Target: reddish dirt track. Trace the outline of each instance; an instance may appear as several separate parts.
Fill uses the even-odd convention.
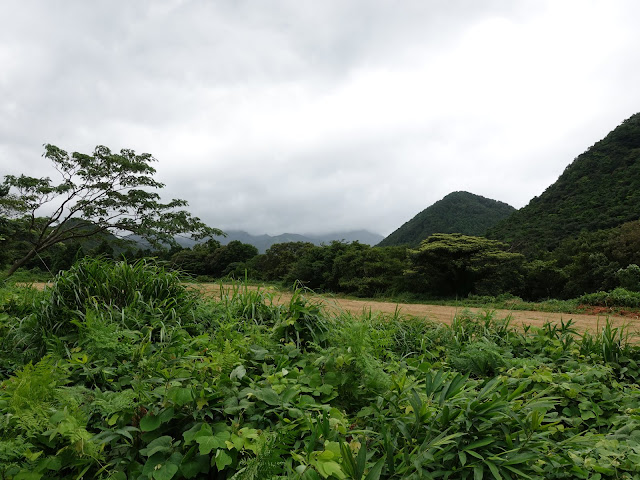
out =
[[[358,300],[318,295],[310,295],[313,299],[327,306],[330,310],[338,312],[345,311],[355,314],[366,312],[379,312],[385,314],[393,314],[398,310],[402,314],[426,319],[437,322],[449,324],[457,313],[464,309],[474,312],[482,312],[487,309],[421,304],[400,304],[396,303],[370,300]],[[640,315],[630,316],[616,316],[601,314],[575,314],[514,310],[495,310],[495,318],[504,318],[511,316],[513,325],[530,325],[539,327],[548,322],[558,323],[572,320],[575,328],[580,331],[597,330],[603,326],[607,318],[612,322],[613,326],[626,326],[629,332],[640,332]],[[222,287],[218,284],[198,284],[193,286],[208,296],[215,298],[228,291],[228,286]],[[244,287],[254,291],[259,290],[272,294],[273,302],[279,304],[288,302],[291,298],[291,293],[277,291],[268,287],[261,288],[252,286]]]

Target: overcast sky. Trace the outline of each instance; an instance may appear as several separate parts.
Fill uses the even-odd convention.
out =
[[[95,0],[2,0],[0,4],[0,175],[21,173],[56,178],[48,160],[42,158],[44,142],[89,154],[97,144],[151,153],[157,158],[157,178],[166,184],[162,197],[187,199],[192,213],[215,227],[261,233],[317,233],[363,229],[386,235],[449,192],[463,190],[521,207],[552,184],[573,159],[640,108],[640,0],[227,0]]]

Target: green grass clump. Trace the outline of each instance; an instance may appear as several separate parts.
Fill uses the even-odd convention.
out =
[[[195,304],[195,294],[187,290],[179,274],[149,260],[140,260],[134,263],[124,261],[114,262],[86,257],[71,268],[55,277],[48,297],[37,314],[38,323],[43,330],[62,335],[73,327],[69,321],[74,312],[85,313],[87,309],[100,310],[108,309],[125,310],[130,313],[137,312],[146,315],[162,317],[165,321],[178,322],[185,318],[192,316],[192,311]]]

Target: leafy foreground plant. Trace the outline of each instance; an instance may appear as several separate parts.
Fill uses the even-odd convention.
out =
[[[67,276],[60,277],[33,311],[13,307],[3,309],[2,332],[21,332],[34,322],[49,336],[40,345],[42,356],[12,354],[6,343],[1,356],[23,361],[5,375],[0,388],[0,479],[189,479],[193,478],[250,479],[473,479],[640,478],[640,392],[636,384],[638,348],[613,329],[580,338],[573,335],[571,325],[519,331],[488,313],[477,317],[464,312],[452,327],[395,316],[330,316],[298,291],[289,305],[273,305],[270,296],[239,287],[215,302],[195,298],[180,286],[179,277],[149,263],[131,265],[100,262],[77,265]]]

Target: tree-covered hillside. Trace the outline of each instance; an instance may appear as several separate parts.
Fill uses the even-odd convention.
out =
[[[490,199],[467,192],[457,191],[446,196],[418,214],[380,242],[379,246],[387,246],[408,245],[414,247],[418,246],[421,241],[435,233],[458,233],[475,236],[484,235],[487,230],[514,212],[514,208],[505,203]]]
[[[538,251],[553,250],[564,239],[576,236],[582,231],[594,231],[611,228],[640,218],[640,114],[635,114],[573,161],[553,185],[541,195],[531,200],[529,204],[492,228],[488,233],[490,237],[509,243],[518,250],[533,257]]]

